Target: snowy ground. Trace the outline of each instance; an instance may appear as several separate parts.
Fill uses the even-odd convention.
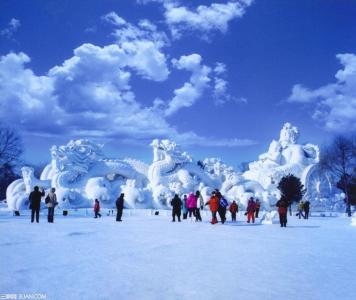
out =
[[[39,224],[30,224],[28,216],[12,217],[8,213],[0,212],[0,294],[46,294],[46,299],[305,299],[356,299],[355,283],[356,273],[356,228],[350,225],[350,219],[341,217],[314,217],[308,220],[289,219],[288,228],[281,228],[277,225],[248,225],[244,222],[210,225],[205,215],[204,223],[171,223],[168,216],[149,216],[147,212],[140,215],[124,217],[124,222],[118,224],[111,215],[98,219],[83,215],[63,217],[57,216],[54,224],[48,224],[42,215]]]

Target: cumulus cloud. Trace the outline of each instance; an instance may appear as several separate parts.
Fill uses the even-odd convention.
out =
[[[21,25],[21,24],[20,20],[16,19],[17,18],[12,18],[9,22],[6,28],[0,30],[0,35],[3,36],[8,37],[6,38],[11,38]]]
[[[166,23],[169,27],[172,35],[175,38],[180,38],[183,32],[198,31],[204,34],[201,36],[205,39],[210,32],[218,31],[224,33],[227,31],[229,22],[237,18],[241,18],[244,14],[247,7],[251,5],[252,0],[241,0],[229,1],[226,3],[213,3],[209,6],[201,5],[194,9],[188,7],[180,4],[178,1],[168,0],[142,0],[138,3],[158,2],[163,3],[165,10],[164,14]]]
[[[202,95],[204,91],[208,86],[210,80],[209,75],[212,69],[205,65],[201,64],[202,59],[199,54],[192,54],[187,56],[181,56],[179,60],[173,58],[172,62],[173,66],[179,70],[186,70],[192,72],[189,82],[185,82],[183,86],[179,88],[174,90],[175,96],[169,101],[167,109],[165,111],[165,115],[169,116],[173,114],[179,110],[184,107],[189,107],[193,105]]]
[[[297,84],[293,86],[291,94],[288,98],[287,101],[291,103],[302,103],[313,107],[313,113],[312,118],[323,124],[326,129],[331,131],[340,132],[347,130],[356,130],[356,54],[338,54],[337,57],[343,66],[343,69],[338,70],[335,76],[336,82],[322,86],[316,89],[309,89],[300,84]]]
[[[169,72],[166,61],[166,57],[162,49],[164,47],[168,45],[168,39],[164,33],[157,30],[157,27],[148,20],[141,20],[137,26],[127,22],[122,18],[118,16],[115,12],[111,12],[101,18],[106,21],[115,26],[114,34],[118,46],[126,53],[126,64],[130,67],[136,70],[136,72],[144,78],[156,81],[163,81],[168,78]]]

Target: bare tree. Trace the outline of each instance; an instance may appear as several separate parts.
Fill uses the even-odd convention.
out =
[[[17,177],[15,173],[14,169],[16,165],[20,160],[23,151],[22,144],[21,140],[18,134],[11,128],[0,125],[0,199],[5,198],[6,189],[8,185]]]
[[[321,152],[320,165],[321,170],[329,172],[335,179],[337,183],[337,187],[343,191],[346,196],[345,201],[347,208],[347,212],[350,217],[351,215],[351,198],[350,189],[354,183],[356,176],[356,135],[350,136],[352,137],[337,136],[330,145],[326,146]]]

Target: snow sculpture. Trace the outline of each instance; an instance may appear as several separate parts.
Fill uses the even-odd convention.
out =
[[[28,167],[22,167],[22,179],[17,180],[10,184],[6,194],[8,206],[11,210],[18,210],[28,205],[28,196],[35,185],[45,188],[55,187],[60,207],[72,208],[91,207],[95,198],[99,199],[104,207],[114,207],[116,199],[120,193],[125,193],[125,207],[130,208],[170,208],[170,201],[175,193],[182,195],[199,189],[205,201],[210,197],[212,191],[218,188],[228,201],[237,200],[243,209],[247,204],[247,200],[252,196],[260,198],[263,210],[270,210],[275,204],[280,195],[276,187],[281,177],[290,173],[300,177],[307,190],[307,197],[311,202],[328,208],[337,206],[338,201],[330,203],[325,200],[330,198],[331,184],[327,176],[317,172],[317,164],[319,160],[319,148],[311,144],[302,145],[298,143],[299,133],[298,129],[287,122],[281,130],[279,140],[272,140],[267,152],[259,156],[258,160],[249,164],[249,170],[243,173],[238,172],[217,158],[210,158],[196,162],[174,142],[166,139],[154,139],[151,144],[153,151],[153,162],[149,165],[135,159],[108,159],[102,151],[102,146],[86,140],[72,140],[67,145],[59,146],[53,146],[50,150],[52,160],[44,169],[39,179],[35,178],[33,169]],[[268,214],[264,217],[266,222],[270,222],[273,216]]]
[[[330,197],[332,188],[330,180],[326,174],[319,174],[317,167],[319,160],[319,150],[318,146],[311,144],[302,145],[298,143],[299,133],[298,129],[289,123],[285,123],[280,133],[279,141],[273,140],[271,143],[267,152],[259,156],[259,160],[249,164],[249,170],[243,174],[244,178],[258,182],[262,185],[264,189],[271,191],[275,190],[278,183],[282,177],[288,174],[293,174],[301,179],[307,191],[306,198],[313,201],[318,198],[326,198]]]

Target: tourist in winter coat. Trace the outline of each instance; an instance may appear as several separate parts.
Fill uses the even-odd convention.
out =
[[[304,203],[304,214],[305,212],[304,217],[306,219],[308,219],[309,215],[310,205],[310,203],[307,199]]]
[[[302,216],[304,219],[305,217],[303,213],[304,209],[304,205],[303,201],[300,201],[298,204],[298,212],[297,214],[299,218],[300,220]]]
[[[98,199],[95,199],[94,208],[95,217],[93,218],[97,218],[98,216],[101,217],[100,210],[100,204]]]
[[[187,219],[188,214],[187,201],[187,195],[185,195],[183,196],[182,205],[183,219]]]
[[[124,193],[121,193],[119,197],[117,198],[116,203],[116,207],[117,211],[116,220],[118,222],[122,222],[122,217],[124,205]]]
[[[282,196],[280,200],[276,203],[276,205],[278,208],[278,210],[280,222],[281,227],[286,227],[287,221],[287,215],[288,203],[284,197]]]
[[[189,216],[189,220],[192,221],[193,221],[193,215],[195,218],[195,213],[197,206],[197,199],[193,193],[191,192],[188,197],[187,200],[187,205]]]
[[[255,201],[254,202],[253,197],[251,197],[248,202],[247,208],[246,213],[247,211],[247,223],[250,223],[251,219],[253,224],[255,221],[255,208],[256,210]]]
[[[233,223],[235,220],[236,222],[236,215],[238,211],[238,206],[235,200],[231,203],[231,204],[229,208],[230,213],[231,213]]]
[[[196,217],[196,221],[202,221],[201,214],[200,215],[200,210],[202,210],[204,206],[204,201],[202,196],[200,192],[201,191],[196,191],[196,192],[195,196],[197,200]]]
[[[31,212],[31,223],[35,222],[34,221],[34,217],[36,216],[36,222],[39,223],[39,215],[41,200],[41,196],[42,198],[45,194],[44,190],[42,187],[42,192],[39,191],[39,187],[35,185],[34,189],[35,190],[31,192],[29,196],[29,200]]]
[[[181,210],[182,202],[178,195],[176,193],[174,197],[171,201],[172,211],[172,222],[175,222],[175,216],[177,216],[178,220],[178,222],[181,222],[180,218],[181,214]]]
[[[256,199],[255,206],[255,218],[259,218],[258,217],[261,205],[260,201],[258,200],[260,199]]]
[[[226,220],[226,212],[228,205],[228,203],[226,199],[222,196],[221,195],[219,202],[219,206],[218,211],[222,224],[224,224]]]
[[[211,196],[209,200],[205,205],[209,205],[210,209],[212,213],[212,219],[211,224],[215,224],[218,223],[216,215],[217,212],[219,207],[219,200],[218,196],[217,196],[215,191],[213,191]]]
[[[48,209],[48,221],[49,223],[53,223],[54,221],[54,211],[55,207],[58,203],[57,202],[57,198],[55,192],[55,188],[51,188],[51,190],[48,194],[45,200],[46,205]]]

